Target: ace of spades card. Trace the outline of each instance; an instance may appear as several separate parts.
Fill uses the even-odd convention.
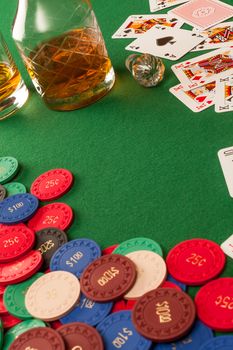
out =
[[[186,30],[174,28],[169,28],[158,26],[154,26],[152,29],[139,38],[134,41],[125,48],[126,50],[139,52],[142,53],[148,53],[162,58],[166,58],[170,60],[177,60],[183,56],[193,48],[202,42],[205,38],[198,33]]]

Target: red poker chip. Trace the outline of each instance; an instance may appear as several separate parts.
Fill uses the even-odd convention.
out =
[[[115,302],[111,311],[111,313],[117,312],[120,311],[128,310],[132,310],[137,301],[138,300],[125,300],[123,299]]]
[[[25,224],[21,223],[13,225],[0,224],[0,237],[1,235],[2,230],[9,228],[9,227],[12,228],[25,227],[23,228],[27,227]]]
[[[5,286],[1,286],[0,284],[0,296],[4,294],[6,287]]]
[[[71,207],[64,203],[52,203],[40,208],[39,209],[33,217],[28,223],[28,226],[35,231],[37,231],[41,230],[45,228],[52,227],[58,228],[62,230],[66,230],[71,224],[73,219],[73,212],[71,208]]]
[[[209,327],[217,331],[224,332],[229,331],[233,332],[233,278],[220,278],[210,282],[201,288],[196,295],[195,302],[199,319]]]
[[[73,181],[73,176],[71,172],[65,169],[53,169],[42,174],[33,182],[31,187],[30,192],[40,200],[43,201],[48,201],[56,199],[60,197],[67,192],[68,192],[72,185]]]
[[[62,325],[62,323],[58,320],[50,322],[51,329],[52,328],[55,330],[59,329]]]
[[[179,286],[174,283],[169,281],[165,281],[161,286],[161,288],[172,288],[177,290],[182,291],[182,290]]]
[[[26,253],[33,247],[35,240],[35,235],[33,231],[25,226],[15,226],[13,227],[9,226],[0,231],[0,263],[9,262],[18,258]]]
[[[114,245],[107,247],[106,248],[102,250],[102,255],[107,255],[112,253],[118,246],[118,244]]]
[[[175,246],[168,254],[166,261],[167,267],[169,272],[175,279],[188,285],[201,285],[209,281],[219,275],[223,269],[225,265],[225,256],[219,245],[212,241],[205,239],[200,239],[196,238],[198,239],[193,239],[182,242]]]
[[[2,264],[0,264],[0,285],[3,286],[19,283],[27,279],[33,275],[39,270],[42,265],[43,261],[41,253],[38,251],[31,251],[26,255],[16,260],[18,261]]]
[[[4,329],[8,329],[13,327],[19,323],[23,321],[19,319],[8,313],[7,314],[1,315],[1,319],[3,323],[3,327]]]
[[[1,315],[6,314],[8,313],[7,309],[5,307],[3,300],[3,295],[0,295],[0,318],[1,316]]]

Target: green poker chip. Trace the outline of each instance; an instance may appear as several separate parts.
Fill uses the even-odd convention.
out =
[[[161,247],[158,243],[151,239],[143,237],[135,237],[137,238],[130,239],[121,243],[112,253],[114,254],[118,254],[125,255],[132,252],[141,250],[145,250],[154,252],[160,255],[161,256],[163,256],[162,248]]]
[[[2,349],[3,341],[3,324],[1,318],[0,320],[0,349]]]
[[[3,299],[5,307],[10,314],[18,318],[23,320],[32,318],[32,316],[27,310],[25,306],[25,296],[28,289],[32,284],[36,280],[44,274],[42,273],[38,273],[34,275],[34,276],[27,280],[21,283],[13,285],[9,285],[6,289],[4,293]]]
[[[0,157],[0,184],[3,184],[10,181],[16,174],[18,171],[19,166],[18,162],[15,158],[11,157]]]
[[[7,197],[9,197],[16,194],[26,193],[27,192],[26,187],[22,184],[18,182],[11,182],[4,185],[4,186],[7,192]]]
[[[33,328],[41,327],[45,327],[47,326],[42,320],[34,319],[29,319],[31,320],[27,320],[23,321],[10,329],[11,330],[7,331],[4,337],[4,341],[3,345],[2,350],[7,350],[11,347],[10,346],[17,337],[23,333]]]

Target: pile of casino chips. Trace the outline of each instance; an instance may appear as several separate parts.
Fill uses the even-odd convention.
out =
[[[115,349],[140,350],[185,349],[194,350],[229,350],[233,348],[233,336],[229,335],[215,337],[213,331],[229,332],[233,331],[233,278],[218,278],[225,265],[225,256],[219,245],[209,240],[197,238],[181,242],[171,249],[164,261],[161,246],[154,240],[144,237],[136,237],[102,250],[96,241],[89,238],[80,238],[69,241],[65,232],[72,222],[72,209],[65,203],[56,202],[40,206],[39,201],[50,201],[59,198],[71,188],[74,176],[66,169],[51,170],[41,175],[33,182],[29,193],[21,192],[9,194],[6,184],[17,172],[18,162],[12,157],[1,157],[0,162],[0,182],[8,195],[0,204],[0,349],[7,350],[82,350],[111,350]],[[186,292],[187,286],[201,286],[194,300]]]

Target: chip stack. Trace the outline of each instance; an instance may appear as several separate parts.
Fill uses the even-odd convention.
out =
[[[65,230],[72,224],[73,212],[67,203],[57,202],[41,205],[40,201],[51,201],[58,198],[71,189],[74,176],[66,169],[53,169],[39,176],[31,185],[31,194],[22,192],[22,186],[16,186],[18,193],[9,193],[4,186],[6,197],[0,203],[0,346],[4,350],[46,349],[51,350],[83,349],[88,350],[111,350],[124,348],[131,350],[167,350],[171,349],[204,350],[224,350],[233,348],[233,336],[227,335],[214,337],[213,331],[229,332],[233,331],[232,320],[233,298],[233,277],[218,277],[224,269],[226,260],[223,252],[217,243],[203,238],[194,238],[180,243],[170,250],[165,261],[161,246],[154,240],[144,237],[136,237],[103,249],[93,239],[86,237],[69,240]],[[13,179],[18,162],[11,157],[2,158],[0,172],[1,186]],[[186,293],[187,286],[201,286],[194,300]]]

